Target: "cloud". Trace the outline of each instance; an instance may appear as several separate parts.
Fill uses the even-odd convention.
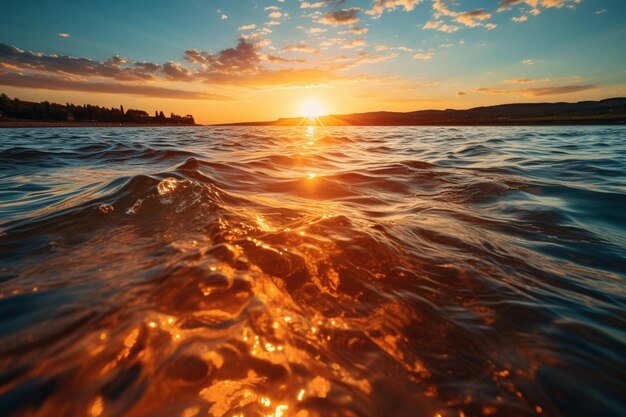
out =
[[[524,4],[531,7],[531,14],[536,15],[540,13],[542,8],[561,8],[565,6],[569,8],[575,7],[575,5],[580,4],[583,0],[501,0],[497,12],[503,12],[509,10],[514,7],[520,5]]]
[[[382,62],[388,60],[398,57],[397,53],[382,54],[376,55],[370,55],[366,52],[362,51],[357,53],[356,58],[353,63],[353,65],[369,64]]]
[[[467,94],[466,92],[460,91],[456,93],[456,96],[463,97],[461,96],[466,96]]]
[[[324,68],[328,68],[336,71],[340,71],[352,69],[361,65],[378,63],[398,57],[399,55],[395,52],[384,54],[379,54],[371,55],[365,51],[358,51],[354,57],[341,56],[328,58],[321,62]]]
[[[422,0],[374,0],[372,9],[368,10],[366,13],[370,15],[376,16],[381,15],[384,11],[389,10],[394,10],[397,8],[402,7],[406,12],[414,10],[415,5],[419,4]]]
[[[261,60],[257,50],[257,45],[242,38],[240,38],[236,47],[222,50],[215,54],[196,50],[197,49],[189,49],[184,52],[184,59],[190,63],[202,65],[202,72],[207,73],[213,72],[244,73],[258,71]]]
[[[168,79],[174,81],[189,81],[193,80],[192,71],[184,67],[180,64],[175,62],[166,62],[163,66],[163,71]]]
[[[274,55],[267,55],[266,59],[267,58],[268,62],[278,64],[295,63],[300,64],[304,64],[308,62],[304,59],[290,59]]]
[[[442,23],[442,21],[427,21],[425,25],[424,24],[423,29],[437,29]]]
[[[360,10],[359,8],[352,8],[348,9],[342,9],[337,11],[329,12],[323,15],[318,21],[323,24],[336,26],[337,25],[347,25],[356,23],[360,21],[358,14]]]
[[[459,27],[457,26],[445,24],[442,21],[438,20],[434,20],[436,21],[428,21],[423,27],[424,30],[435,30],[447,33],[453,33],[458,31]]]
[[[278,11],[276,11],[268,14],[268,18],[273,19],[278,19],[282,17],[283,15],[284,14]]]
[[[350,40],[343,44],[340,48],[343,49],[350,49],[361,46],[365,46],[366,45],[365,38],[356,38]]]
[[[597,88],[599,87],[595,85],[567,85],[563,86],[554,86],[538,87],[519,89],[486,88],[479,88],[475,91],[486,94],[510,94],[528,96],[534,97],[538,96],[559,95],[585,91]]]
[[[227,20],[228,18],[229,17],[225,14],[222,14],[220,17],[221,20]]]
[[[351,80],[352,78],[341,77],[327,70],[315,68],[309,68],[297,69],[290,68],[276,70],[262,69],[253,74],[208,73],[204,75],[204,81],[209,84],[215,84],[258,89],[293,87],[304,87],[328,84],[332,82]]]
[[[468,27],[483,27],[489,30],[496,29],[496,24],[484,22],[492,17],[491,13],[482,9],[478,9],[467,11],[458,12],[449,8],[450,0],[434,0],[432,4],[433,14],[433,20],[427,22],[422,29],[436,30],[448,33],[452,33],[458,31],[459,27],[451,23],[459,23]],[[444,22],[448,19],[449,23]]]
[[[483,21],[491,18],[491,14],[479,9],[480,10],[475,10],[467,12],[463,12],[458,15],[455,20],[456,21],[469,27],[475,27],[483,24],[477,21]]]
[[[216,94],[211,94],[207,93],[166,88],[148,85],[133,85],[118,83],[97,83],[65,79],[61,78],[38,75],[25,75],[13,73],[0,74],[0,85],[24,88],[51,90],[91,92],[96,93],[125,94],[158,98],[163,98],[197,100],[230,100],[230,97]]]
[[[530,58],[522,60],[522,63],[526,65],[534,65],[535,61],[534,59]]]
[[[360,27],[353,27],[349,29],[346,29],[348,30],[337,32],[341,35],[351,34],[362,35],[368,32],[369,30],[368,28]]]
[[[154,74],[155,73],[160,70],[161,70],[161,65],[153,63],[147,62],[135,62],[133,65],[137,68],[139,68],[142,73]]]
[[[520,23],[525,21],[529,18],[525,15],[523,15],[518,17],[514,17],[513,16],[512,21]]]
[[[117,54],[103,62],[60,55],[50,55],[22,50],[18,48],[0,43],[0,72],[3,78],[0,84],[52,90],[62,90],[139,95],[143,96],[188,99],[222,100],[229,98],[218,94],[210,94],[199,91],[188,91],[169,87],[168,82],[191,83],[225,87],[256,89],[305,87],[340,82],[364,81],[364,76],[352,74],[344,76],[338,72],[362,65],[379,63],[397,57],[398,53],[370,54],[364,51],[358,51],[352,56],[334,57],[311,62],[309,67],[300,67],[309,63],[303,58],[284,57],[280,54],[268,54],[261,52],[261,48],[271,45],[271,41],[258,32],[240,35],[236,46],[212,52],[195,49],[186,49],[183,54],[183,62],[168,61],[162,64],[149,62],[131,62]],[[366,45],[365,38],[358,37],[347,41],[341,38],[331,38],[325,41],[352,49]],[[321,54],[321,49],[301,43],[285,46],[281,52],[293,52]],[[353,33],[362,32],[357,28],[348,32]],[[103,77],[117,82],[107,82]],[[277,65],[281,68],[273,68],[269,65]]]
[[[512,79],[505,80],[501,81],[504,83],[513,84],[524,84],[536,82],[536,80],[525,78],[514,78]]]
[[[311,9],[320,8],[326,5],[326,3],[325,2],[321,2],[311,3],[305,1],[300,4],[300,8],[305,9]]]
[[[414,55],[413,57],[414,59],[425,60],[430,60],[434,56],[434,52],[430,51],[428,52],[420,52]]]
[[[136,66],[124,66],[128,61],[116,55],[103,63],[86,58],[79,58],[63,55],[54,54],[50,55],[23,50],[16,47],[0,43],[0,63],[22,70],[31,70],[70,75],[111,78],[122,81],[143,80],[153,79],[152,71],[146,71],[146,63]]]
[[[251,30],[256,28],[256,24],[252,23],[251,24],[245,25],[239,27],[238,30],[241,31]]]
[[[71,35],[67,33],[59,33],[57,34],[59,37],[66,38],[71,37]]]
[[[522,3],[525,0],[501,0],[498,10],[498,12],[501,12],[509,9],[513,6],[515,6]],[[534,3],[538,3],[537,1]],[[535,6],[532,7],[536,7],[536,4]]]
[[[319,54],[320,50],[316,48],[311,47],[306,44],[302,43],[303,44],[289,45],[286,46],[281,49],[284,52],[301,52],[306,53]]]
[[[225,49],[216,53],[212,53],[190,49],[184,52],[185,61],[201,67],[193,74],[195,78],[208,84],[250,88],[300,87],[323,84],[346,79],[336,75],[327,69],[311,68],[302,68],[268,69],[262,65],[262,60],[274,64],[285,64],[290,63],[304,64],[305,60],[288,59],[274,55],[263,56],[258,52],[259,44],[240,38],[236,47]],[[305,44],[285,46],[281,49],[285,52],[294,51],[299,52],[316,53],[320,51]]]
[[[406,104],[427,103],[431,103],[440,102],[440,100],[434,98],[414,97],[402,98],[393,97],[387,98],[381,100],[382,102],[387,103],[399,103]]]
[[[459,14],[458,13],[451,11],[448,6],[446,0],[434,0],[433,4],[432,6],[436,13],[440,15],[447,16],[456,16]]]
[[[557,82],[565,83],[566,82],[574,82],[578,84],[582,83],[582,79],[579,75],[575,75],[571,76],[552,78],[548,77],[539,79],[523,78],[514,78],[503,80],[502,79],[501,83],[510,84],[532,84],[552,82],[552,83]]]

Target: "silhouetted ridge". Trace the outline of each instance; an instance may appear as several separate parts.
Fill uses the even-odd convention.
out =
[[[275,121],[237,123],[233,125],[264,126],[277,126],[312,125],[339,126],[345,125],[364,126],[407,126],[430,125],[504,125],[527,124],[622,124],[626,123],[626,98],[612,98],[599,101],[583,101],[575,103],[562,102],[558,103],[523,103],[478,107],[465,110],[448,109],[444,110],[425,110],[409,112],[389,112],[385,111],[340,115],[331,115],[310,119],[300,117],[294,118],[282,118]]]

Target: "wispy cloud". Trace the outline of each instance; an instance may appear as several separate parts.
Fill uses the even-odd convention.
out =
[[[433,58],[434,54],[434,52],[430,51],[426,52],[420,52],[414,55],[413,56],[414,59],[421,60],[429,60]]]
[[[359,8],[352,8],[348,9],[342,9],[337,11],[329,12],[323,15],[319,20],[320,23],[328,25],[347,25],[356,23],[360,21],[358,14],[360,10]]]
[[[327,4],[324,2],[320,2],[310,3],[305,1],[300,4],[300,8],[305,9],[314,9],[323,7]]]
[[[70,75],[111,78],[122,81],[141,80],[148,80],[153,78],[153,68],[142,63],[138,65],[127,65],[127,60],[117,55],[104,62],[100,62],[89,59],[57,54],[46,54],[27,51],[0,42],[0,63],[24,70],[35,70]]]
[[[489,28],[493,28],[496,26],[492,24],[485,24],[481,22],[491,18],[491,14],[483,10],[474,10],[472,11],[464,12],[457,14],[455,21],[469,27],[483,26],[487,26]]]
[[[362,27],[353,27],[346,30],[338,32],[341,35],[353,34],[358,35],[362,35],[366,34],[369,30],[368,28]]]
[[[316,48],[314,48],[306,44],[302,43],[303,44],[288,45],[280,49],[284,52],[299,52],[315,54],[319,54],[320,50]]]
[[[252,23],[250,24],[244,25],[239,27],[238,30],[240,31],[244,31],[251,30],[256,28],[256,24]]]
[[[537,96],[559,95],[580,92],[598,88],[598,85],[566,85],[562,86],[555,86],[537,87],[520,89],[506,88],[480,88],[476,89],[477,92],[487,94],[519,95],[536,97]]]
[[[358,38],[352,39],[344,43],[340,48],[343,49],[350,49],[363,46],[367,44],[366,43],[365,38],[360,37],[362,38]]]
[[[381,14],[387,10],[393,10],[397,8],[402,8],[406,11],[412,11],[416,5],[422,1],[420,0],[374,0],[372,8],[365,13],[370,15],[377,16]]]
[[[439,20],[434,20],[436,21],[428,21],[423,27],[423,29],[428,30],[435,30],[447,33],[453,33],[458,31],[459,30],[459,26],[444,24],[443,21]]]
[[[75,91],[98,93],[120,94],[124,94],[157,98],[164,98],[194,100],[230,100],[231,97],[215,94],[166,88],[148,85],[132,85],[121,83],[102,83],[85,81],[81,81],[38,75],[25,75],[13,73],[0,74],[0,85],[26,88],[50,90]]]

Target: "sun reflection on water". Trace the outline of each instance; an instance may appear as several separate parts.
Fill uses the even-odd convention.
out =
[[[0,297],[21,296],[27,310],[65,284],[60,278],[36,281],[29,276],[46,276],[48,267],[60,277],[73,270],[81,285],[95,274],[98,294],[105,294],[116,313],[108,315],[90,304],[70,312],[88,311],[75,322],[62,322],[61,329],[95,327],[83,340],[62,346],[44,365],[51,368],[85,352],[91,365],[67,383],[90,381],[77,395],[78,415],[96,417],[117,415],[123,402],[130,417],[150,415],[248,417],[324,416],[337,409],[337,415],[373,415],[388,403],[411,406],[396,415],[452,416],[504,413],[506,402],[525,412],[552,414],[549,406],[522,389],[540,371],[527,352],[521,365],[513,360],[495,363],[490,343],[504,328],[498,306],[479,303],[495,284],[512,278],[486,262],[469,263],[470,251],[503,245],[503,237],[474,223],[468,227],[460,219],[473,219],[478,210],[467,198],[479,198],[487,186],[506,194],[516,185],[494,186],[495,171],[467,181],[466,172],[409,159],[416,141],[405,135],[407,161],[385,157],[375,166],[365,149],[381,149],[386,146],[381,139],[357,144],[358,128],[330,134],[323,126],[301,126],[287,132],[272,131],[280,140],[263,136],[263,150],[238,150],[228,164],[182,155],[180,167],[133,180],[142,186],[123,190],[119,202],[99,203],[77,214],[94,212],[103,232],[72,247],[62,229],[52,227],[54,242],[47,256],[58,264],[34,265],[19,280],[0,274],[5,283]],[[448,387],[438,382],[452,379],[467,382],[468,395],[446,398]],[[476,396],[475,374],[498,395],[493,404]],[[42,340],[61,340],[58,328],[39,337],[34,331],[25,356]],[[49,415],[68,398],[54,392],[49,406],[33,416]],[[488,353],[482,358],[466,350],[466,340],[472,340]],[[0,389],[9,390],[36,375],[34,371]],[[524,256],[508,258],[504,250],[493,252],[520,265]],[[76,415],[75,409],[61,409],[57,415]],[[546,259],[529,255],[535,265]],[[246,141],[254,141],[258,131],[252,131]],[[471,356],[471,366],[458,358]],[[79,260],[93,260],[95,267]],[[480,277],[489,278],[482,287]],[[492,227],[503,227],[499,220]]]

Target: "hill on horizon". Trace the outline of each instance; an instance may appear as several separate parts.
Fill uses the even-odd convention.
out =
[[[229,123],[218,125],[241,126],[286,126],[309,125],[340,126],[409,126],[432,125],[492,125],[557,124],[626,124],[626,98],[619,97],[595,101],[544,103],[517,103],[477,107],[464,110],[449,109],[443,110],[423,110],[407,112],[398,112],[382,111],[336,115],[329,115],[312,118],[303,117],[283,118],[272,121]]]

